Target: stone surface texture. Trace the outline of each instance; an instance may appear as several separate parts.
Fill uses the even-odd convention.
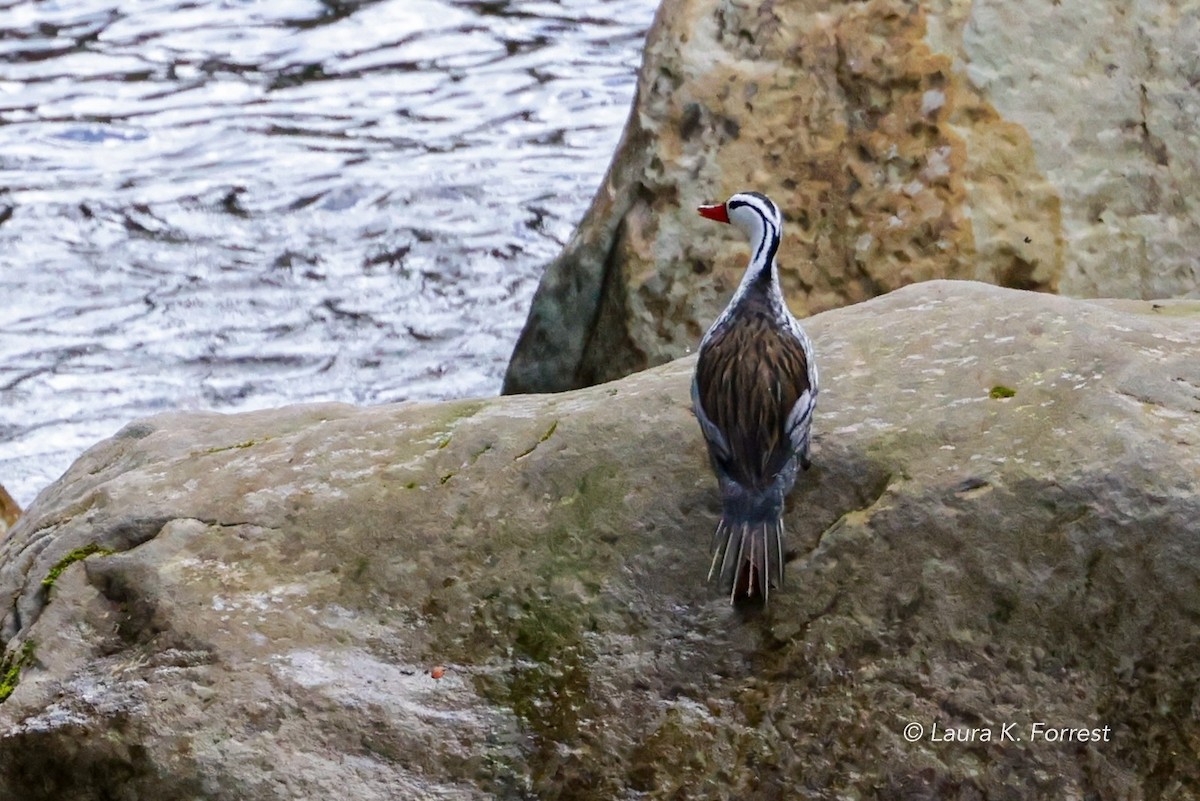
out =
[[[21,514],[21,510],[19,505],[2,485],[0,485],[0,537],[14,525]]]
[[[823,374],[812,469],[801,476],[790,503],[788,585],[764,608],[734,608],[704,579],[719,500],[689,403],[690,358],[575,393],[374,408],[306,406],[236,415],[170,414],[135,423],[89,451],[39,498],[0,546],[5,661],[21,665],[19,684],[0,708],[0,799],[529,799],[995,799],[1040,798],[1195,799],[1200,791],[1200,496],[1200,301],[1079,301],[969,282],[932,281],[810,320]],[[1027,739],[1033,724],[1111,728],[1109,742],[1051,743]],[[958,731],[1016,725],[1017,742],[933,741],[933,724]],[[48,588],[45,579],[89,545],[107,549],[68,564]],[[914,721],[928,734],[912,743],[902,733]]]
[[[845,4],[818,0],[664,0],[648,40],[634,108],[611,169],[572,241],[547,269],[506,376],[506,392],[556,391],[599,383],[689,353],[735,288],[748,253],[736,234],[697,217],[694,207],[751,188],[771,194],[788,216],[780,262],[790,305],[801,317],[933,278],[963,278],[1082,297],[1196,297],[1200,291],[1200,207],[1194,190],[1200,180],[1200,54],[1200,6],[1190,0],[1043,2],[1008,0],[870,0]]]

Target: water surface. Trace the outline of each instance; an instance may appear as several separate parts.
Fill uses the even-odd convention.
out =
[[[495,394],[542,267],[558,252],[600,181],[627,115],[642,43],[657,0],[384,0],[349,4],[335,0],[53,0],[0,2],[0,278],[4,300],[0,322],[0,481],[25,505],[84,449],[137,417],[179,408],[236,411],[325,399],[363,404]]]

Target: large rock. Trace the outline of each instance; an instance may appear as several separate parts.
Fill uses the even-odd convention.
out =
[[[782,251],[783,284],[799,316],[853,303],[913,282],[941,277],[983,280],[1000,285],[1091,297],[1149,298],[1200,294],[1200,207],[1194,196],[1200,173],[1199,93],[1200,10],[1190,0],[1030,2],[1019,0],[871,0],[864,2],[664,0],[648,40],[635,105],[609,175],[571,242],[546,271],[506,376],[506,392],[555,391],[599,383],[688,353],[733,291],[747,254],[735,235],[697,217],[693,207],[747,188],[768,192],[781,204],[788,219]]]
[[[0,537],[4,534],[14,525],[21,515],[21,510],[19,505],[12,497],[2,485],[0,485]]]
[[[0,799],[83,799],[824,798],[1195,798],[1200,782],[1200,637],[1200,497],[1200,302],[1084,302],[969,283],[930,282],[810,320],[823,374],[813,469],[800,478],[789,514],[789,582],[766,609],[734,609],[704,580],[718,497],[688,400],[689,359],[604,386],[561,395],[367,409],[326,404],[239,415],[176,414],[138,422],[91,450],[39,499],[0,547],[6,676],[20,681],[0,710]],[[1031,741],[1036,724],[1097,729],[1097,743]],[[934,741],[934,723],[942,731],[989,730],[992,742]],[[904,738],[907,723],[926,727],[914,743]]]

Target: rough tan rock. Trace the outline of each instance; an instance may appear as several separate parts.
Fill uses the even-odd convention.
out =
[[[0,536],[2,536],[14,525],[21,515],[21,510],[19,505],[11,496],[4,487],[0,484]]]
[[[946,276],[1080,296],[1147,297],[1196,296],[1200,289],[1200,209],[1191,197],[1200,177],[1200,97],[1194,89],[1200,72],[1192,44],[1200,38],[1200,11],[1186,0],[1159,0],[1131,6],[1122,0],[1037,4],[1003,0],[878,0],[838,4],[815,0],[664,0],[648,40],[634,108],[608,177],[571,243],[547,270],[506,376],[505,392],[553,391],[598,383],[680,356],[691,349],[734,289],[747,255],[735,236],[695,217],[694,207],[747,188],[765,191],[780,204],[789,220],[781,253],[784,284],[793,310],[801,316],[860,301],[916,281]]]
[[[644,799],[1189,798],[1200,781],[1200,723],[1194,710],[1200,678],[1200,550],[1195,527],[1200,515],[1200,302],[1084,302],[969,283],[930,282],[810,320],[824,375],[813,463],[791,499],[789,583],[766,610],[734,610],[703,579],[719,501],[688,399],[690,358],[587,391],[456,403],[378,407],[308,406],[238,415],[172,414],[136,423],[89,451],[36,503],[0,547],[6,678],[20,665],[19,685],[0,709],[0,798],[33,801],[92,799],[479,798]],[[1109,729],[1109,742],[1053,743],[1028,739],[1034,723]],[[933,727],[991,730],[993,742],[932,741]],[[903,739],[908,722],[927,728],[915,743]],[[1004,724],[1022,740],[998,742]]]

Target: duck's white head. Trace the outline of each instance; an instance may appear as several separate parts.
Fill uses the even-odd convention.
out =
[[[777,205],[765,195],[755,191],[746,191],[735,194],[722,204],[700,206],[698,210],[701,216],[715,221],[732,224],[744,233],[750,241],[752,249],[752,263],[775,251],[778,246],[782,228],[782,215]]]

